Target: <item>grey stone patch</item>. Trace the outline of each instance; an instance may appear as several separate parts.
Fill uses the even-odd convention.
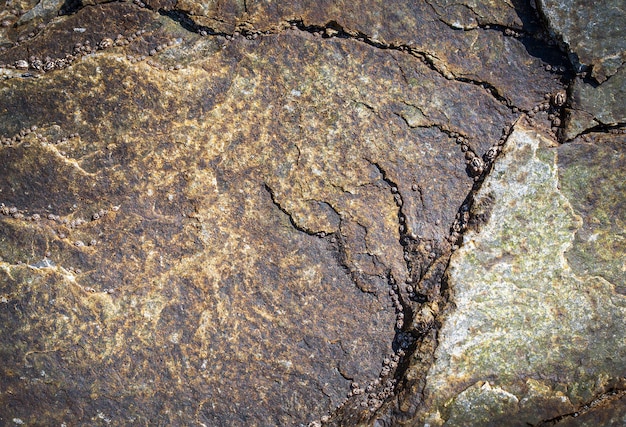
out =
[[[622,69],[601,85],[593,85],[580,79],[575,80],[572,90],[571,105],[567,112],[567,119],[565,125],[565,138],[569,141],[586,130],[599,125],[613,126],[626,123],[626,105],[623,101],[626,97],[626,70]]]
[[[565,140],[570,140],[589,129],[599,126],[614,126],[626,122],[626,108],[623,101],[626,84],[623,66],[626,61],[626,39],[623,35],[626,30],[626,10],[622,0],[606,0],[595,2],[589,2],[582,0],[541,0],[537,4],[554,36],[564,43],[575,71],[588,73],[594,83],[578,79],[574,82],[571,93],[571,101],[567,110],[564,134]]]
[[[592,77],[601,83],[616,72],[626,60],[626,39],[624,35],[626,28],[626,11],[622,0],[606,0],[590,2],[583,0],[541,0],[537,3],[551,29],[567,46],[570,52],[574,67],[592,67]]]
[[[65,2],[64,0],[41,0],[31,9],[20,17],[17,22],[17,25],[22,25],[31,21],[35,19],[39,19],[47,21],[57,16],[62,7]]]
[[[532,130],[517,124],[492,171],[475,195],[471,212],[475,225],[465,234],[463,245],[451,258],[448,276],[455,308],[444,315],[434,362],[427,376],[425,392],[427,413],[421,418],[431,426],[493,425],[503,421],[535,424],[575,410],[619,384],[626,369],[626,345],[622,339],[625,335],[626,299],[604,278],[572,269],[565,254],[576,244],[575,236],[583,225],[582,217],[572,208],[571,195],[561,191],[556,143]]]

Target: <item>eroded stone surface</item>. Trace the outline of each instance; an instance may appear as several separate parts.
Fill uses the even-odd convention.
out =
[[[472,211],[474,224],[465,235],[462,247],[452,256],[448,272],[455,306],[444,317],[434,362],[426,380],[427,411],[424,419],[431,425],[499,425],[533,425],[561,414],[573,412],[597,396],[624,383],[626,296],[621,292],[623,277],[614,266],[601,261],[597,265],[589,260],[600,258],[604,248],[590,253],[588,233],[593,229],[602,245],[610,244],[611,262],[621,263],[626,253],[619,224],[623,224],[623,210],[613,208],[624,201],[624,168],[610,168],[610,178],[605,166],[623,163],[623,150],[616,150],[624,139],[597,144],[573,144],[560,147],[531,129],[517,125],[492,171],[474,197]],[[597,157],[589,154],[592,148],[601,152]],[[580,253],[587,253],[590,258],[580,259]],[[593,189],[587,186],[592,182],[599,183]]]
[[[626,296],[626,201],[624,197],[626,189],[623,173],[626,169],[625,136],[593,134],[585,141],[580,139],[572,143],[561,146],[558,151],[559,179],[562,191],[570,201],[577,214],[581,216],[583,224],[576,234],[573,246],[565,254],[569,265],[576,274],[581,276],[592,275],[601,277],[615,286],[616,292]]]
[[[430,372],[443,310],[453,318],[444,276],[450,254],[468,224],[467,196],[476,189],[514,121],[526,110],[531,126],[553,133],[561,125],[564,57],[543,39],[531,6],[517,2],[290,2],[96,2],[23,2],[0,7],[0,162],[4,174],[0,184],[0,302],[2,367],[1,421],[50,424],[297,425],[316,419],[336,424],[415,423],[425,418],[465,424],[469,405],[481,404],[471,418],[488,424],[513,411],[526,421],[567,413],[605,386],[619,386],[607,373],[620,357],[555,379],[529,376],[513,387],[482,374],[509,362],[503,353],[477,355],[482,371],[447,375],[436,363]],[[541,284],[554,303],[572,286],[599,307],[593,315],[621,317],[620,264],[605,247],[620,251],[623,218],[608,215],[623,204],[620,176],[602,172],[599,163],[622,169],[619,142],[611,140],[595,155],[591,143],[539,149],[543,158],[506,153],[516,159],[488,184],[527,186],[517,161],[537,166],[529,188],[538,188],[554,204],[537,210],[553,221],[558,250],[539,252],[521,266],[530,270],[533,259],[559,259],[540,272],[567,278],[558,294]],[[589,321],[570,346],[538,329],[537,345],[569,350],[594,340],[596,326]],[[617,196],[595,198],[588,204],[571,201],[601,175],[603,191]],[[585,168],[594,172],[551,194],[557,174]],[[549,319],[579,315],[576,310],[545,311],[514,312],[529,318],[538,313]],[[485,222],[517,220],[517,204]],[[452,293],[461,315],[474,294]],[[454,400],[444,404],[431,388],[437,380]],[[527,128],[519,127],[512,140],[534,140]],[[563,389],[568,380],[581,382],[579,389]],[[609,289],[615,291],[610,306],[602,305]],[[538,242],[510,235],[532,248]],[[444,341],[441,351],[461,352]],[[514,365],[523,376],[529,364]]]
[[[115,3],[86,8],[45,28],[46,34],[4,52],[6,63],[30,53],[56,61],[51,70],[34,70],[36,78],[22,78],[18,67],[3,83],[0,110],[5,144],[0,153],[7,177],[0,185],[5,214],[2,219],[3,299],[3,341],[6,417],[34,423],[43,418],[57,423],[87,422],[102,415],[118,425],[133,421],[219,425],[301,424],[333,411],[348,393],[352,380],[365,386],[379,377],[384,360],[406,342],[397,339],[404,322],[392,287],[409,278],[401,238],[430,247],[421,267],[445,260],[450,246],[446,238],[458,207],[472,187],[461,145],[450,135],[461,134],[472,152],[484,153],[514,118],[512,111],[483,89],[471,83],[449,80],[407,52],[384,50],[353,39],[320,39],[304,31],[291,31],[254,40],[240,37],[230,41],[190,33],[171,19],[131,5]],[[390,394],[385,378],[374,390]],[[71,396],[72,404],[57,399],[59,394]],[[116,19],[122,16],[137,16],[135,22]]]

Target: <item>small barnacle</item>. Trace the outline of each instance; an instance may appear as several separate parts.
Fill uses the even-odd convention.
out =
[[[484,168],[484,164],[483,160],[476,156],[471,159],[469,163],[472,170],[474,174],[480,174],[483,172]]]
[[[17,60],[15,63],[15,67],[18,69],[27,69],[29,68],[29,64],[28,61],[21,59],[23,60]]]
[[[83,242],[79,240],[78,240],[74,242],[74,245],[77,247],[81,247],[85,246],[84,242]]]
[[[559,107],[563,106],[565,104],[567,97],[565,91],[561,90],[554,94],[552,98],[552,102],[554,106]]]
[[[493,146],[489,148],[489,149],[484,155],[483,157],[486,162],[491,162],[495,159],[498,154],[499,150],[498,146]]]
[[[109,38],[103,38],[98,44],[98,48],[101,49],[105,49],[111,47],[113,44],[113,40]]]

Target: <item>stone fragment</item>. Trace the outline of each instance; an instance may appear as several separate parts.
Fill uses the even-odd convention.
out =
[[[623,35],[626,30],[626,10],[621,0],[607,0],[592,2],[581,0],[558,1],[554,0],[539,0],[538,4],[542,13],[550,28],[564,43],[570,55],[570,60],[576,71],[588,72],[594,83],[576,78],[573,87],[571,101],[568,106],[564,136],[566,140],[571,140],[588,129],[598,126],[612,126],[626,123],[626,109],[623,102],[626,83],[623,65],[626,61],[626,39]]]
[[[583,0],[538,0],[537,4],[549,27],[565,44],[570,54],[571,61],[575,68],[587,67],[591,68],[591,75],[598,83],[602,83],[617,72],[626,61],[626,40],[623,35],[626,30],[626,10],[621,0],[605,0],[590,2]]]
[[[601,85],[593,85],[580,79],[575,79],[572,90],[571,102],[566,110],[565,133],[565,139],[570,140],[587,130],[599,126],[604,127],[609,126],[624,125],[626,121],[626,106],[623,101],[626,96],[626,71],[622,69]]]
[[[622,238],[624,214],[616,205],[624,202],[623,150],[616,149],[623,141],[591,146],[587,144],[573,144],[560,147],[531,129],[518,125],[507,141],[491,173],[474,196],[470,231],[465,234],[463,245],[451,258],[448,275],[454,304],[444,316],[434,363],[426,379],[424,420],[431,425],[485,425],[511,419],[514,425],[534,424],[577,410],[615,387],[623,387],[626,355],[625,335],[626,297],[623,292],[623,275],[618,274],[626,254]],[[589,235],[596,235],[599,243],[589,242]],[[599,157],[591,155],[591,151],[600,149]],[[590,182],[599,182],[601,187],[591,186]],[[596,266],[591,259],[603,260]]]

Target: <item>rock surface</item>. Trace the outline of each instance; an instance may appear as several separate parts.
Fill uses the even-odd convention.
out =
[[[0,405],[3,424],[176,425],[416,425],[488,425],[513,418],[521,423],[570,422],[575,411],[588,421],[619,419],[624,388],[624,293],[624,155],[617,98],[624,87],[617,72],[590,93],[587,86],[572,86],[565,56],[549,43],[533,6],[519,2],[309,2],[149,2],[24,2],[0,10],[0,319]],[[574,137],[588,128],[575,115],[614,125],[610,133],[592,133],[558,146],[557,134]],[[577,100],[591,98],[599,110]]]
[[[530,129],[517,125],[491,172],[475,195],[470,213],[475,220],[464,236],[463,245],[451,258],[447,275],[455,307],[444,316],[434,363],[426,379],[427,413],[426,422],[431,425],[467,425],[469,419],[477,425],[537,425],[543,420],[574,412],[583,404],[604,393],[624,386],[626,351],[623,338],[626,334],[626,299],[623,273],[626,250],[624,235],[626,216],[616,205],[623,205],[626,156],[623,150],[624,137],[589,143],[576,143],[560,146]]]
[[[626,39],[623,35],[626,30],[626,8],[621,0],[606,0],[591,2],[580,0],[539,0],[538,5],[551,30],[564,44],[569,53],[570,59],[574,68],[580,75],[573,84],[571,102],[567,112],[567,119],[564,131],[565,139],[570,140],[589,129],[600,127],[623,125],[626,121],[626,107],[623,101],[625,95],[626,77],[624,66],[626,59]]]

